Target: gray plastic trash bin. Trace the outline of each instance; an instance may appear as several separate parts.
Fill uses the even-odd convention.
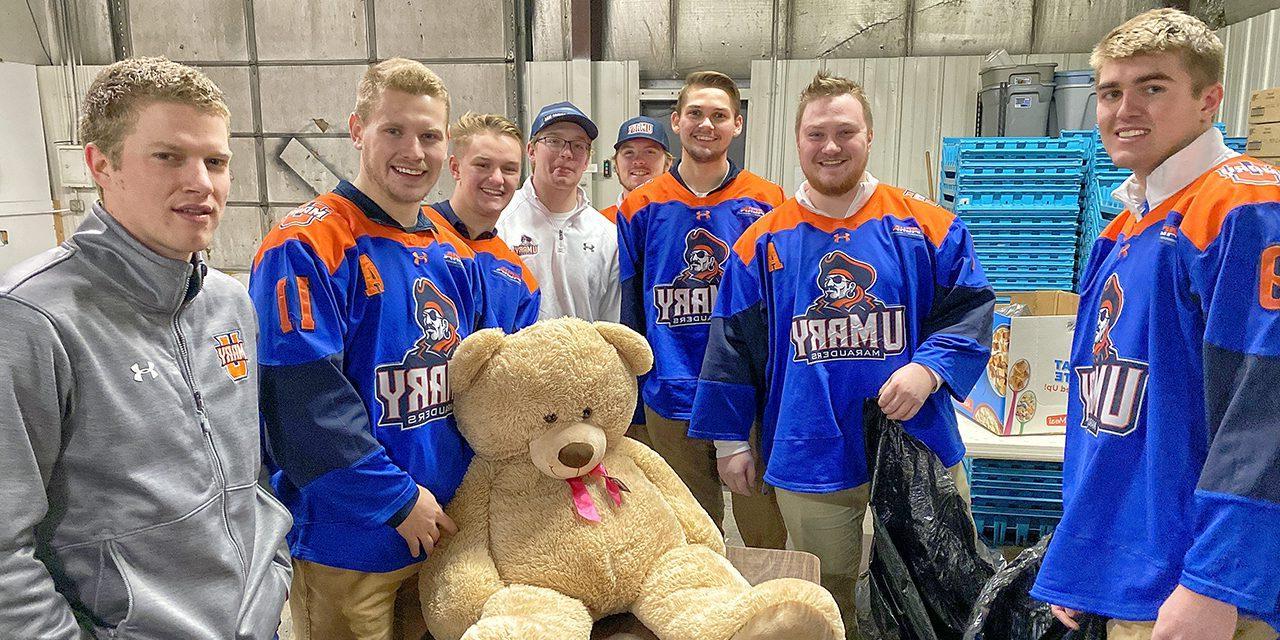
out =
[[[1048,135],[1050,107],[1054,92],[1054,84],[1011,85],[987,87],[980,92],[981,115],[980,136],[1041,137]],[[1003,131],[999,128],[1003,119]]]
[[[1087,130],[1096,127],[1096,111],[1097,99],[1092,70],[1081,70],[1055,73],[1054,107],[1050,130],[1051,135],[1058,136],[1062,130]]]

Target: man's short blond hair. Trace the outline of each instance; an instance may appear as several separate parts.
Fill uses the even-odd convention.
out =
[[[524,139],[519,127],[511,120],[503,115],[493,114],[479,114],[472,112],[467,112],[449,127],[449,135],[453,142],[456,155],[464,151],[475,136],[481,134],[491,134],[497,136],[507,136],[514,139],[523,147]]]
[[[154,102],[167,102],[191,106],[203,112],[219,116],[230,122],[230,113],[221,90],[202,71],[159,57],[126,58],[110,65],[98,74],[88,89],[78,123],[78,132],[82,144],[94,144],[115,164],[119,164],[122,140],[132,131],[140,109]]]
[[[390,58],[371,66],[364,74],[358,86],[355,112],[363,120],[367,120],[375,108],[383,92],[388,89],[392,89],[416,96],[424,95],[443,101],[445,105],[447,118],[449,107],[449,94],[441,78],[420,62],[403,58]]]
[[[689,92],[699,88],[713,88],[722,90],[729,96],[733,114],[737,116],[740,112],[741,105],[740,92],[736,82],[727,75],[714,71],[698,71],[687,75],[685,82],[678,95],[676,110],[677,114],[682,112]]]
[[[1220,40],[1204,22],[1177,9],[1163,8],[1148,11],[1138,15],[1114,29],[1096,45],[1091,54],[1090,63],[1096,74],[1106,62],[1152,53],[1171,52],[1180,56],[1192,78],[1195,92],[1200,93],[1207,87],[1223,81],[1224,47]]]
[[[809,85],[801,92],[795,118],[795,130],[798,135],[805,110],[810,103],[818,99],[840,96],[847,94],[854,96],[861,105],[868,133],[873,130],[873,119],[871,107],[864,90],[861,85],[847,78],[832,75],[824,71],[819,71]]]

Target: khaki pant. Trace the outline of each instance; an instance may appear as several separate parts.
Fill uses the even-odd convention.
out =
[[[869,500],[870,482],[850,489],[824,494],[800,493],[777,489],[777,501],[795,549],[812,553],[820,559],[821,583],[832,594],[841,612],[847,632],[847,638],[858,638],[856,611],[854,605],[854,590],[859,574],[863,552],[863,526]],[[968,481],[962,464],[957,464],[948,469],[961,496],[969,503],[970,497]]]
[[[1151,640],[1155,622],[1135,622],[1112,620],[1107,623],[1107,640]],[[1255,618],[1242,617],[1239,621],[1233,640],[1276,640],[1278,636],[1277,632],[1269,625]]]
[[[638,441],[652,449],[653,445],[649,435],[648,429],[646,424],[632,424],[628,429],[626,436]]]
[[[714,442],[708,440],[692,439],[687,436],[689,422],[669,420],[645,406],[646,425],[653,449],[662,456],[691,491],[694,497],[722,531],[724,516],[723,488],[717,470]],[[787,533],[774,493],[749,496],[731,494],[733,517],[747,547],[785,549]],[[758,452],[758,429],[752,429],[752,449]],[[763,478],[763,464],[757,452],[757,478]]]
[[[293,623],[293,632],[295,640],[420,640],[427,632],[418,592],[418,574],[421,564],[386,573],[369,573],[336,568],[303,560],[293,559],[294,572],[289,602]]]

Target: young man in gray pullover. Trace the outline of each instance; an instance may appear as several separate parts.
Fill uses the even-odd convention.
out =
[[[181,638],[185,640],[270,639],[276,631],[290,578],[290,563],[282,540],[291,523],[289,513],[256,483],[260,465],[255,318],[246,290],[230,277],[208,268],[198,253],[208,247],[223,211],[230,186],[229,114],[221,93],[201,72],[160,58],[122,60],[103,71],[89,89],[80,123],[86,159],[102,198],[70,240],[0,275],[0,597],[0,638]]]

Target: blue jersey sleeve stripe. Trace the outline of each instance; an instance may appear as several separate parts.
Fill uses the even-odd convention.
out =
[[[644,255],[639,249],[643,243],[643,233],[644,209],[642,208],[633,215],[619,218],[617,228],[619,251],[619,275],[621,295],[620,323],[646,336],[646,322],[643,275],[644,271]]]
[[[756,391],[754,386],[701,379],[698,384],[694,400],[693,416],[688,432],[688,437],[699,439],[744,441],[749,439],[750,428],[755,419]]]
[[[1235,605],[1245,611],[1272,615],[1280,610],[1280,572],[1276,572],[1275,559],[1280,557],[1280,504],[1250,500],[1237,496],[1197,490],[1195,496],[1198,536],[1185,558],[1181,583],[1196,592]]]
[[[921,333],[923,340],[913,359],[938,373],[956,398],[964,399],[985,370],[989,358],[995,296],[978,262],[968,230],[959,219],[955,219],[936,255],[935,291],[929,311],[922,324]]]
[[[309,363],[287,366],[262,366],[261,394],[263,419],[269,452],[276,465],[287,473],[296,487],[303,488],[316,478],[334,469],[347,467],[381,447],[370,431],[369,417],[355,390],[343,374],[340,356],[331,356]]]
[[[387,496],[397,499],[406,483],[414,484],[408,474],[394,465],[372,434],[368,415],[355,389],[343,374],[340,356],[333,356],[305,364],[290,366],[262,366],[260,387],[263,423],[268,449],[275,466],[282,470],[295,487],[304,488],[336,472],[345,479],[343,485],[360,486],[361,490],[319,491],[340,512],[349,514],[351,521],[367,524],[380,524],[403,505],[379,503],[378,496]],[[380,519],[367,520],[381,513],[383,508],[391,511]]]
[[[1210,449],[1198,486],[1201,490],[1232,494],[1280,505],[1280,395],[1275,386],[1280,377],[1280,358],[1245,355],[1211,345],[1204,345],[1206,416],[1211,435]]]

